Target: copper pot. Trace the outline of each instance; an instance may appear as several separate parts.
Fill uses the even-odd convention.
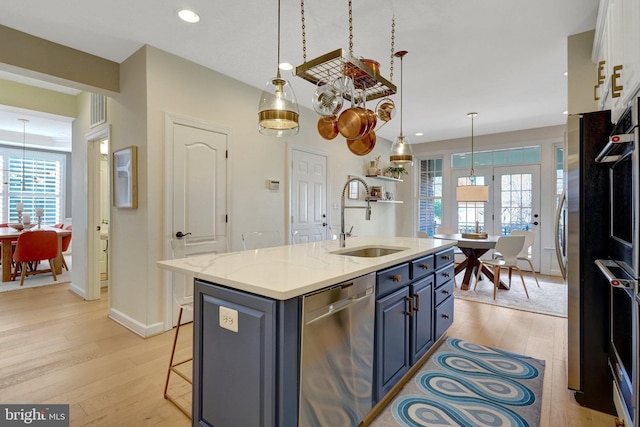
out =
[[[336,116],[320,117],[317,124],[318,132],[322,138],[329,140],[336,138],[338,134],[338,121]]]
[[[379,62],[376,61],[371,59],[360,59],[360,62],[365,66],[370,69],[373,73],[374,74],[379,74]]]
[[[376,112],[379,119],[385,122],[387,122],[394,118],[396,109],[395,108],[395,103],[390,98],[385,98],[378,102],[376,108]]]
[[[342,136],[348,139],[358,139],[365,135],[369,129],[369,116],[366,109],[359,107],[351,107],[341,113],[338,119],[338,130]]]
[[[368,125],[369,132],[370,131],[374,130],[377,123],[377,116],[375,112],[371,110],[367,109]]]
[[[361,156],[368,154],[372,151],[375,146],[376,142],[376,135],[374,130],[370,130],[366,135],[361,138],[357,139],[348,139],[347,142],[348,149],[354,154]]]

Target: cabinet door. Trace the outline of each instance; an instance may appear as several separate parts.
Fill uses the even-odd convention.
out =
[[[393,293],[376,301],[376,338],[374,358],[375,369],[374,373],[374,398],[376,402],[387,393],[408,370],[410,365],[409,350],[409,331],[410,325],[407,313],[408,309],[409,287],[405,286]]]
[[[426,278],[415,283],[410,286],[411,297],[413,300],[411,322],[411,345],[410,364],[413,365],[422,357],[433,344],[433,303],[433,275]]]
[[[194,332],[193,420],[195,424],[205,426],[275,426],[275,381],[275,323],[276,301],[196,281]]]

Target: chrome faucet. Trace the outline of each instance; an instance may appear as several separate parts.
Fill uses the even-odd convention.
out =
[[[351,177],[346,183],[343,189],[341,199],[341,229],[339,237],[339,247],[346,247],[346,239],[344,215],[345,209],[366,209],[365,214],[365,220],[370,220],[371,216],[371,210],[369,197],[370,195],[370,191],[368,186],[366,182],[362,179],[358,177]],[[363,185],[366,191],[367,206],[345,206],[345,194],[348,187],[350,183],[355,181],[359,182]]]

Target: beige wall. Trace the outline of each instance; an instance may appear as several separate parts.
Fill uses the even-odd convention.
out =
[[[568,73],[568,110],[570,114],[594,111],[598,110],[598,105],[594,95],[594,86],[597,81],[597,65],[591,61],[595,31],[593,30],[571,36],[568,39],[568,63],[567,67]]]
[[[368,162],[380,154],[388,160],[389,141],[380,140],[371,154],[360,158],[350,153],[343,138],[327,141],[319,137],[316,131],[317,113],[305,109],[301,110],[301,130],[298,136],[281,139],[259,135],[256,125],[258,100],[261,91],[213,71],[149,46],[141,49],[121,64],[121,93],[108,101],[108,121],[111,127],[111,151],[134,144],[138,146],[138,181],[139,193],[138,210],[111,209],[110,238],[110,280],[111,316],[142,335],[150,335],[161,331],[164,320],[164,276],[155,263],[163,257],[163,247],[170,237],[164,233],[164,113],[171,113],[222,126],[231,129],[229,172],[231,185],[229,239],[232,250],[241,250],[241,233],[248,230],[277,229],[284,237],[288,231],[286,220],[288,197],[288,152],[291,147],[299,147],[327,154],[329,158],[329,206],[339,205],[341,192],[348,175],[364,175]],[[346,220],[355,226],[354,231],[361,235],[396,234],[396,213],[404,209],[404,205],[378,205],[373,208],[372,221],[366,222],[362,211],[348,211]],[[86,148],[81,140],[88,130],[78,124],[74,133],[74,157],[86,157]],[[266,179],[281,180],[281,191],[273,193],[265,188]],[[331,223],[339,223],[339,211],[330,208]],[[74,210],[74,216],[86,215],[86,207]],[[76,179],[75,185],[81,193],[84,179]],[[390,184],[389,190],[396,192],[395,186],[410,184]],[[83,98],[81,109],[86,110],[88,105]],[[82,111],[81,120],[86,123],[86,111]],[[74,167],[82,170],[82,165],[74,161]],[[293,84],[308,84],[301,80]]]

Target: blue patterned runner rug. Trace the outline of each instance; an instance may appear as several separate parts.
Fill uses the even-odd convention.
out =
[[[403,388],[393,401],[374,421],[370,426],[466,426],[539,426],[544,370],[544,361],[513,353],[448,337],[425,364]]]

